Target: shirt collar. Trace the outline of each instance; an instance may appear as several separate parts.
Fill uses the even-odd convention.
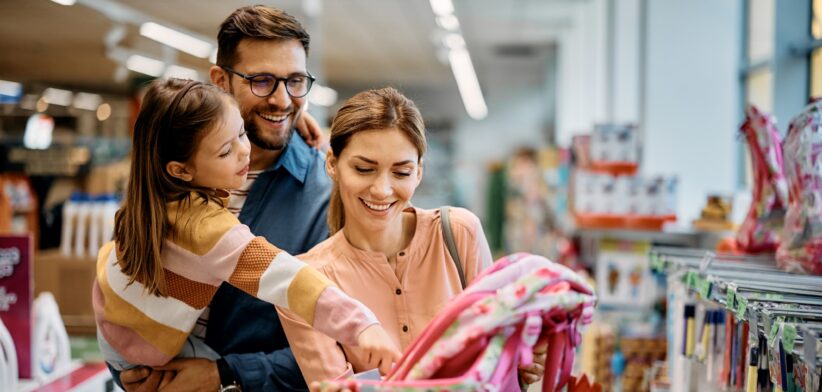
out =
[[[280,157],[271,169],[276,170],[283,167],[296,179],[302,183],[304,183],[308,173],[311,162],[311,157],[312,153],[311,149],[296,131],[292,131],[289,142]]]

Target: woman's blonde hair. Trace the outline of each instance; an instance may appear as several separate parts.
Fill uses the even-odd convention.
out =
[[[332,122],[330,140],[331,153],[338,159],[352,136],[361,131],[397,129],[404,133],[418,150],[418,158],[422,158],[426,150],[427,145],[423,118],[413,101],[406,97],[393,87],[369,90],[361,92],[348,99],[338,111]],[[335,179],[333,186],[328,211],[328,220],[329,235],[333,235],[343,227],[345,219],[338,183]]]

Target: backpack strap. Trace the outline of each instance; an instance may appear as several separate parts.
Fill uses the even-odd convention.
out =
[[[453,261],[457,269],[462,289],[466,289],[466,283],[464,273],[454,239],[452,229],[450,223],[449,210],[451,209],[447,206],[440,207],[440,215],[444,242]]]

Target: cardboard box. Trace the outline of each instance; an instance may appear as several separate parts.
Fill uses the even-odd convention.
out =
[[[67,330],[69,334],[94,334],[96,330],[91,299],[92,286],[96,273],[96,257],[79,258],[62,256],[57,248],[52,250],[41,250],[36,252],[34,266],[35,296],[44,291],[50,291],[56,299]]]

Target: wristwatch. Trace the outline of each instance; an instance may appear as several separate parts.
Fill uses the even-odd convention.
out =
[[[220,386],[217,392],[241,392],[242,390],[239,384],[237,383],[235,375],[231,368],[223,358],[219,358],[216,362],[217,367],[220,379]]]

